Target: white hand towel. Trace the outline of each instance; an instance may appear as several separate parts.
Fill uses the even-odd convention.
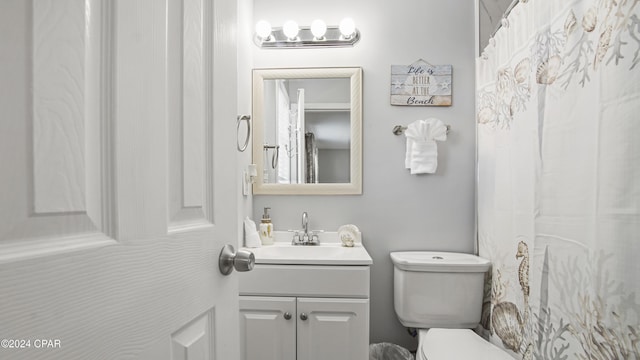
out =
[[[405,167],[409,169],[411,174],[431,173],[435,173],[437,166],[437,146],[436,141],[445,141],[447,137],[447,130],[446,126],[441,120],[434,118],[430,118],[426,120],[417,120],[408,125],[405,134],[407,140],[407,144],[405,162]]]
[[[244,221],[245,237],[245,246],[251,248],[256,248],[261,247],[261,241],[259,235],[257,231],[255,222],[250,219],[247,216]]]

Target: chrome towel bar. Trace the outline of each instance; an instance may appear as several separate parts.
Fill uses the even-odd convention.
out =
[[[395,125],[392,131],[394,135],[400,135],[404,133],[404,131],[408,128],[405,126],[399,125]],[[451,129],[451,125],[446,125],[447,133],[448,135]]]

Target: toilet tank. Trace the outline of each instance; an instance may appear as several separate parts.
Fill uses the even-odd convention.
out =
[[[473,328],[480,322],[483,298],[484,276],[490,266],[490,261],[471,254],[444,252],[412,251],[394,252],[390,254],[394,267],[394,305],[395,311],[401,323],[406,327],[421,328]]]

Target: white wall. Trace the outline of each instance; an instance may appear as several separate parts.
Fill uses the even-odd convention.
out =
[[[475,165],[474,70],[474,2],[463,0],[408,0],[400,2],[376,0],[325,0],[320,2],[305,0],[253,0],[253,22],[263,18],[278,26],[291,17],[304,26],[319,16],[330,24],[338,24],[343,16],[353,17],[362,36],[354,48],[330,49],[263,50],[251,45],[253,68],[285,67],[312,67],[361,66],[364,72],[363,151],[363,194],[358,196],[254,196],[253,201],[253,218],[259,218],[263,206],[270,206],[276,230],[299,228],[301,212],[309,212],[311,228],[335,231],[341,224],[354,223],[362,230],[365,244],[373,259],[371,287],[371,342],[390,341],[415,350],[416,343],[398,322],[393,309],[393,269],[388,252],[399,250],[439,250],[472,252],[474,248],[474,169]],[[421,58],[435,64],[453,64],[453,105],[449,107],[399,107],[389,105],[391,65],[409,64]],[[404,167],[405,140],[403,136],[394,136],[391,131],[395,124],[405,125],[415,120],[436,116],[453,127],[448,141],[439,145],[439,167],[436,175],[411,176]],[[251,68],[245,68],[240,75],[240,100],[249,98],[251,89],[246,77]]]
[[[237,54],[238,70],[237,78],[238,80],[238,106],[238,114],[242,115],[251,114],[251,70],[253,66],[252,54],[253,46],[251,39],[253,32],[253,0],[238,0]],[[252,162],[252,147],[250,142],[247,148],[244,152],[236,152],[236,157],[238,164],[236,175],[239,186],[238,199],[238,231],[239,237],[237,241],[238,246],[242,246],[244,230],[242,224],[245,216],[252,217],[252,211],[253,203],[251,195],[246,196],[242,195],[243,172],[248,164]],[[243,141],[246,133],[246,128],[242,127],[239,131],[239,141]],[[230,122],[235,119],[229,119]]]

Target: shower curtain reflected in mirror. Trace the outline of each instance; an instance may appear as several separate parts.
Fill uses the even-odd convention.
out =
[[[275,80],[277,88],[277,96],[276,100],[277,106],[276,122],[278,143],[282,157],[278,162],[277,167],[277,183],[290,183],[292,177],[291,172],[290,151],[292,147],[291,144],[291,106],[289,97],[283,80]]]
[[[640,1],[594,1],[534,0],[517,4],[507,19],[508,26],[502,28],[477,64],[478,180],[478,222],[479,254],[492,261],[492,270],[487,282],[481,332],[513,354],[524,359],[640,359],[640,261],[640,103]]]
[[[305,171],[305,183],[318,183],[318,150],[315,139],[315,135],[311,132],[307,132],[305,135],[305,162],[306,166]]]
[[[262,178],[263,183],[290,183],[292,176],[292,165],[290,159],[292,146],[291,139],[296,137],[295,126],[293,136],[291,121],[292,116],[291,105],[287,90],[283,80],[276,80],[269,86],[265,86],[265,96],[269,105],[265,107],[265,111],[270,113],[273,120],[269,127],[265,127],[265,136],[263,146],[263,174]],[[295,164],[293,169],[295,172]]]
[[[297,134],[297,144],[296,148],[297,166],[297,183],[301,184],[305,182],[306,175],[305,174],[306,165],[305,146],[305,130],[306,126],[305,121],[305,89],[299,88],[301,89],[297,89],[297,106],[295,110],[295,123]]]
[[[299,115],[300,106],[304,107],[304,103],[292,103],[289,96],[286,80],[274,80],[275,91],[273,92],[275,97],[273,113],[274,119],[271,126],[266,132],[267,134],[274,133],[272,137],[268,135],[264,139],[268,142],[263,145],[264,150],[263,165],[264,172],[263,177],[263,183],[277,183],[282,184],[301,183],[302,179],[300,176],[299,164],[301,163],[299,159],[301,155],[298,147],[304,142],[300,140],[301,131],[300,127],[304,122]],[[298,92],[298,99],[295,101],[300,101],[300,95],[304,100],[304,90],[300,89]],[[265,88],[265,93],[270,93]]]
[[[264,179],[265,183],[274,182],[283,184],[298,183],[318,183],[318,149],[314,133],[305,131],[305,89],[296,89],[297,98],[295,103],[291,103],[284,80],[275,80],[276,89],[275,93],[276,99],[275,120],[275,145],[265,144],[264,168],[265,172]],[[281,151],[283,156],[282,161],[280,157]]]

